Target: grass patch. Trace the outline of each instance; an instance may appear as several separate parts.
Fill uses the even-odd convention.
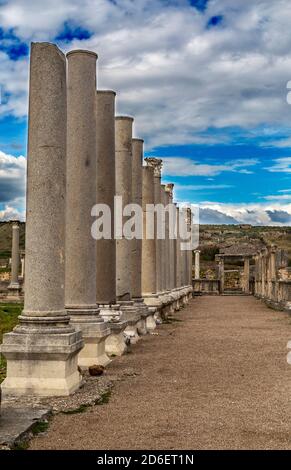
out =
[[[15,443],[11,449],[12,450],[17,450],[21,451],[26,450],[29,448],[29,441],[30,440],[26,439],[25,440]]]
[[[31,431],[34,436],[47,431],[49,426],[49,422],[47,421],[40,421],[36,423],[35,423],[32,428]]]
[[[93,404],[83,404],[78,407],[79,408],[63,411],[62,412],[63,414],[70,415],[82,413],[86,412],[88,408],[92,407],[93,405]],[[111,391],[109,390],[101,394],[100,398],[99,398],[94,402],[94,405],[101,405],[107,404],[109,402],[111,394]]]
[[[2,339],[4,334],[11,331],[18,323],[18,317],[22,310],[23,306],[20,304],[12,304],[6,303],[8,304],[0,304],[0,343],[2,343]],[[4,357],[0,353],[0,383],[5,379],[6,375],[6,361]]]
[[[101,396],[96,402],[97,405],[101,405],[108,404],[111,396],[111,391],[109,390],[105,392],[101,395]]]
[[[14,444],[12,448],[12,450],[21,450],[19,451],[27,450],[29,447],[30,440],[32,436],[31,437],[31,433],[34,436],[38,435],[47,431],[49,426],[49,422],[47,421],[38,421],[31,427],[29,432],[21,439]]]
[[[70,410],[62,411],[63,414],[70,415],[76,414],[83,413],[92,405],[88,404],[83,404],[78,407],[78,408]]]

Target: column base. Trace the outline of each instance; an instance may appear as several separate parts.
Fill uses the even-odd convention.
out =
[[[105,351],[108,356],[120,356],[124,354],[128,351],[128,346],[124,332],[129,323],[125,320],[121,320],[122,313],[118,304],[111,305],[99,305],[100,311],[100,315],[104,320],[108,321],[111,331],[110,335],[106,338],[105,345]]]
[[[111,361],[105,351],[105,343],[106,339],[110,334],[110,330],[109,323],[98,315],[99,309],[95,307],[77,307],[69,306],[65,309],[70,317],[70,324],[78,331],[82,332],[82,335],[84,343],[84,347],[80,352],[78,358],[78,364],[80,367],[87,368],[93,365],[98,365],[107,366]]]
[[[146,304],[154,315],[154,319],[156,323],[156,325],[162,324],[163,320],[162,314],[163,306],[163,296],[159,293],[155,293],[157,294],[144,294],[144,300]]]
[[[119,322],[114,322],[110,323],[111,333],[108,337],[105,342],[105,349],[106,353],[109,357],[112,356],[121,356],[128,352],[128,343],[126,336],[124,332],[127,325],[127,321],[121,321]]]
[[[140,316],[140,320],[138,321],[137,326],[138,334],[142,336],[147,334],[148,332],[146,325],[146,318],[151,314],[149,310],[149,309],[145,303],[143,298],[139,298],[133,298],[134,301],[137,308],[137,310]]]
[[[127,326],[124,332],[126,336],[130,341],[131,345],[137,343],[140,338],[138,331],[138,323],[140,320],[140,316],[138,312],[137,308],[133,301],[121,301],[119,302],[122,313],[121,319],[127,321]]]
[[[154,316],[156,314],[152,312],[152,314],[148,316],[147,315],[146,322],[146,327],[149,332],[150,332],[156,329],[157,327],[157,323]]]
[[[83,346],[83,340],[80,332],[75,332],[48,334],[30,331],[24,332],[25,327],[21,327],[21,331],[19,333],[16,326],[15,331],[5,334],[3,338],[3,343],[1,347],[1,352],[7,360],[7,376],[1,386],[2,396],[5,397],[32,396],[68,396],[79,388],[81,384],[81,376],[78,371],[78,354]]]
[[[8,291],[7,298],[6,296],[7,301],[20,301],[21,299],[21,287],[19,283],[10,283],[8,287]]]

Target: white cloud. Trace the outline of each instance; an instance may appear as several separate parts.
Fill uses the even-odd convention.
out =
[[[198,163],[190,158],[174,157],[163,157],[163,174],[169,176],[216,176],[224,172],[229,172],[250,173],[252,172],[244,167],[250,167],[255,166],[259,161],[255,159],[250,159],[231,161],[227,162],[224,164],[204,164]]]
[[[276,202],[264,203],[259,204],[255,203],[244,204],[240,203],[232,204],[228,203],[210,202],[204,201],[206,202],[200,204],[201,210],[210,209],[226,216],[226,218],[230,218],[236,221],[236,223],[245,223],[255,225],[267,225],[271,226],[273,225],[284,226],[286,225],[291,226],[291,203],[280,204]]]
[[[1,210],[0,211],[0,221],[19,220],[23,221],[24,219],[24,213],[23,211],[19,211],[17,208],[9,206],[6,206],[5,209]]]
[[[37,0],[11,0],[0,3],[0,26],[6,30],[13,30],[21,40],[52,41],[60,32],[65,21],[86,29],[93,34],[88,40],[75,40],[70,44],[58,43],[65,50],[82,47],[94,50],[99,53],[99,87],[115,89],[118,93],[118,111],[136,116],[136,133],[146,139],[148,147],[170,144],[229,142],[232,138],[222,128],[236,126],[247,129],[262,125],[267,129],[279,126],[290,126],[290,108],[286,102],[287,91],[286,86],[291,77],[290,45],[291,41],[291,13],[289,0],[262,0],[255,2],[248,0],[211,0],[204,15],[184,0],[166,3],[161,0],[118,1],[100,0],[48,0],[44,3]],[[2,113],[11,112],[19,116],[25,114],[27,107],[27,85],[28,63],[27,59],[13,63],[3,53],[0,68],[0,83],[12,94],[7,105],[2,106]],[[220,14],[224,16],[222,27],[206,28],[206,24],[211,16]],[[203,132],[210,127],[219,131],[209,136]]]
[[[23,214],[25,203],[26,168],[26,158],[22,156],[16,157],[3,153],[5,152],[0,151],[0,204],[6,207],[0,211],[0,220],[6,220],[18,216],[23,218]]]
[[[287,173],[291,173],[291,157],[281,157],[283,158],[278,158],[274,160],[274,165],[270,166],[272,167],[267,167],[266,169],[271,172],[277,172],[282,173],[280,172]]]
[[[265,201],[266,200],[275,201],[283,201],[290,200],[291,202],[291,193],[290,195],[284,194],[285,195],[280,194],[282,195],[272,195],[264,196]]]
[[[235,187],[233,185],[223,184],[218,184],[198,185],[185,185],[175,184],[174,188],[176,189],[174,190],[192,191],[211,190],[216,189],[214,190],[221,189],[227,189]]]

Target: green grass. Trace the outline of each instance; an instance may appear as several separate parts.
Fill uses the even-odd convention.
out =
[[[86,412],[88,408],[92,408],[93,404],[82,404],[78,407],[79,408],[62,411],[63,414],[70,415],[82,413]],[[110,389],[101,394],[100,398],[99,398],[95,401],[94,405],[101,405],[108,404],[110,399],[111,393]]]
[[[0,304],[0,343],[2,343],[2,338],[4,334],[11,331],[15,327],[18,322],[18,317],[22,310],[23,306],[19,304]],[[6,375],[6,361],[4,357],[0,354],[0,383],[3,381]]]
[[[79,408],[68,410],[62,411],[63,414],[70,415],[74,414],[83,413],[92,405],[88,404],[83,404],[78,407]]]

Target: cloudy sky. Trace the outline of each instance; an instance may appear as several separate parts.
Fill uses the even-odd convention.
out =
[[[1,88],[0,129],[0,221],[24,214],[28,72],[29,48],[31,41],[53,41],[65,52],[75,48],[85,48],[98,52],[98,88],[111,88],[117,91],[117,112],[135,116],[135,135],[146,140],[145,154],[164,158],[164,182],[175,182],[176,200],[197,203],[201,206],[201,221],[205,223],[247,223],[269,225],[291,225],[291,106],[287,100],[288,86],[291,94],[291,15],[290,0],[48,0],[0,0],[0,82]]]

